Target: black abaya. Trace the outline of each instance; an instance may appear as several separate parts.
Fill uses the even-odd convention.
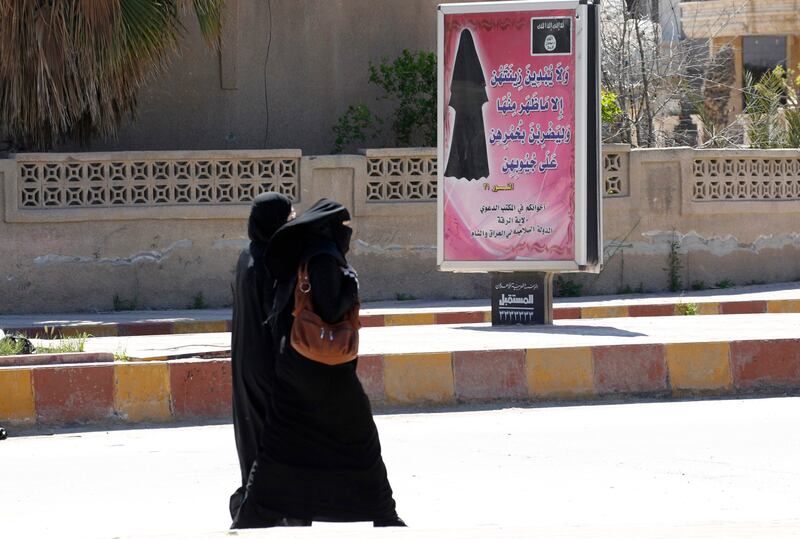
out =
[[[233,517],[240,503],[249,473],[258,451],[258,445],[264,425],[274,368],[274,349],[270,332],[266,325],[266,319],[273,302],[274,282],[265,265],[264,256],[267,242],[277,228],[285,222],[291,210],[291,202],[284,196],[270,193],[259,196],[254,202],[248,225],[248,234],[251,240],[251,246],[241,253],[236,267],[233,285],[233,308],[231,348],[232,368],[233,423],[241,474],[241,487],[231,498],[231,512]]]
[[[297,266],[308,259],[312,299],[315,311],[329,323],[339,322],[357,300],[357,283],[342,272],[350,231],[340,223],[350,217],[344,208],[335,203],[320,201],[300,218],[277,232],[266,256],[273,273],[285,277],[279,280],[270,324],[276,346],[275,373],[262,442],[248,482],[246,497],[232,527],[239,528],[273,525],[279,517],[324,521],[368,521],[400,525],[382,457],[380,444],[369,401],[356,374],[356,360],[337,366],[328,366],[308,359],[295,352],[288,343],[292,323],[293,295]],[[304,249],[284,249],[280,246],[299,246]]]

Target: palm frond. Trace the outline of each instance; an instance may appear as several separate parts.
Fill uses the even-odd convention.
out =
[[[37,0],[0,0],[0,135],[5,134],[20,146],[32,149],[46,149],[62,139],[74,136],[84,140],[92,136],[107,136],[115,134],[120,124],[135,111],[137,91],[153,76],[165,68],[178,50],[178,45],[185,32],[180,18],[190,0],[60,0],[53,2]],[[192,0],[191,5],[205,42],[216,47],[221,31],[224,0]]]

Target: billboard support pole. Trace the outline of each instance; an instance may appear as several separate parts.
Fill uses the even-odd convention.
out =
[[[553,321],[553,272],[496,272],[492,273],[491,320],[493,326],[516,325],[551,325]]]

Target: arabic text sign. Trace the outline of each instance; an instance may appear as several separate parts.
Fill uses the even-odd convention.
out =
[[[530,325],[552,323],[548,318],[548,294],[552,294],[548,289],[553,280],[542,273],[516,273],[496,273],[492,275],[492,290],[491,297],[492,325]]]
[[[575,31],[574,10],[538,10],[511,12],[444,14],[443,99],[443,186],[443,262],[474,261],[569,261],[575,259]]]

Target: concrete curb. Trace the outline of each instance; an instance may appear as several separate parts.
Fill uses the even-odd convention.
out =
[[[686,305],[695,305],[698,315],[783,313],[800,313],[800,299],[703,302],[688,297],[686,301],[645,304],[617,304],[606,306],[554,306],[554,319],[559,320],[634,317],[651,317],[685,315]],[[173,322],[165,321],[63,325],[47,325],[55,334],[65,338],[87,333],[94,337],[113,337],[230,332],[231,320],[198,320]],[[392,314],[361,314],[362,327],[382,327],[412,325],[465,324],[491,322],[491,313],[489,307],[458,310],[404,312]],[[33,338],[42,331],[42,327],[27,326],[4,328],[7,333],[20,333]]]
[[[792,339],[605,346],[519,350],[486,350],[459,352],[360,356],[357,372],[371,401],[378,405],[438,405],[505,400],[557,401],[564,399],[575,401],[620,397],[728,396],[800,389],[800,339]],[[134,423],[230,418],[231,388],[230,360],[224,359],[186,360],[13,367],[0,367],[0,424],[43,425],[106,422]]]
[[[81,363],[114,362],[114,354],[107,352],[75,352],[74,353],[36,354],[0,356],[0,367],[16,366],[35,365],[70,364]]]

